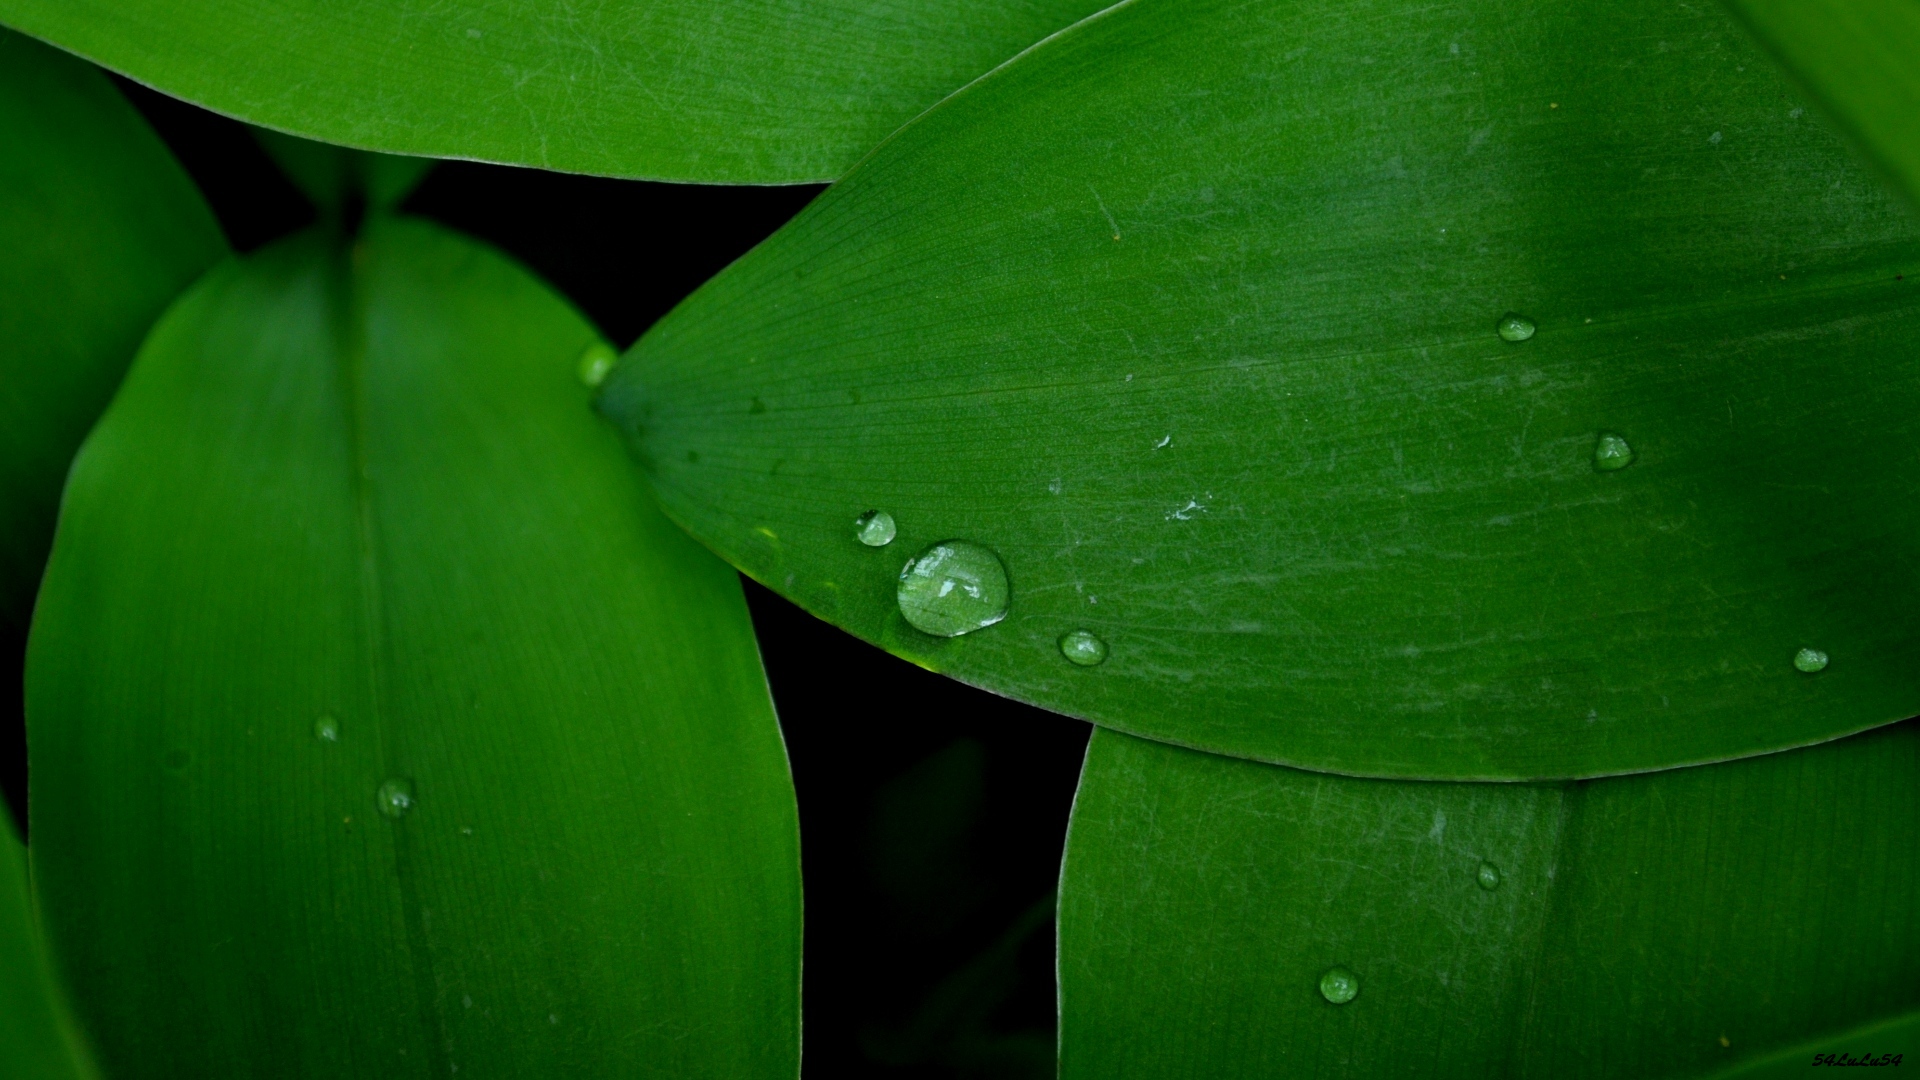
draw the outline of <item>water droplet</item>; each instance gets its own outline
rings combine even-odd
[[[757,397],[752,397],[748,411],[751,414],[762,414],[767,411],[767,407],[763,401]]]
[[[1483,861],[1478,868],[1476,875],[1477,882],[1482,889],[1489,891],[1495,890],[1500,886],[1502,879],[1500,872],[1492,863]]]
[[[1800,648],[1796,654],[1793,661],[1794,665],[1800,672],[1813,673],[1821,671],[1829,665],[1829,655],[1821,650],[1809,648]]]
[[[324,716],[315,721],[313,728],[313,733],[316,739],[325,742],[339,742],[340,730],[338,721],[330,716]]]
[[[577,363],[577,373],[581,382],[589,388],[597,388],[602,384],[617,362],[618,356],[610,346],[603,342],[594,342],[583,351]]]
[[[176,772],[184,770],[191,764],[193,755],[189,750],[182,748],[176,748],[166,752],[164,756],[164,763],[167,768]]]
[[[376,797],[379,811],[385,816],[395,819],[403,817],[414,807],[416,799],[412,782],[402,778],[391,778],[381,784]]]
[[[1337,1005],[1343,1005],[1353,1000],[1359,992],[1359,981],[1356,975],[1345,967],[1336,966],[1327,970],[1322,976],[1319,982],[1319,990],[1326,1000]]]
[[[1083,629],[1070,632],[1059,638],[1059,649],[1066,658],[1077,665],[1090,667],[1100,665],[1108,656],[1108,646],[1104,641],[1089,631]]]
[[[1523,342],[1535,336],[1536,326],[1530,319],[1516,313],[1509,312],[1500,319],[1497,325],[1497,333],[1504,340],[1510,342]]]
[[[1154,444],[1154,449],[1160,449],[1165,448],[1171,444],[1171,435],[1169,434],[1162,437],[1159,441]]]
[[[883,547],[891,543],[897,535],[896,521],[888,512],[879,510],[868,510],[855,520],[856,536],[860,543],[872,547]]]
[[[1625,468],[1634,461],[1635,453],[1626,440],[1617,434],[1602,431],[1596,442],[1593,458],[1595,469],[1602,471],[1615,471]]]
[[[1008,613],[1011,592],[1007,573],[998,555],[988,548],[965,540],[948,540],[931,545],[902,569],[897,588],[897,601],[904,617],[916,628],[935,636],[954,637],[999,623]]]

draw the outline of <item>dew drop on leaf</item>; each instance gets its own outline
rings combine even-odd
[[[338,721],[330,716],[324,716],[315,721],[313,728],[314,737],[319,741],[332,743],[339,741],[340,731]]]
[[[1104,641],[1089,631],[1083,629],[1069,632],[1059,639],[1059,649],[1065,658],[1077,665],[1090,667],[1100,665],[1108,656],[1108,647]]]
[[[860,543],[872,547],[884,547],[894,540],[897,532],[895,520],[888,512],[879,510],[869,510],[859,516],[855,522],[855,534]]]
[[[1359,992],[1359,981],[1356,975],[1345,967],[1336,966],[1327,970],[1321,977],[1319,983],[1320,994],[1328,1001],[1337,1005],[1343,1005],[1353,1000]]]
[[[1533,337],[1536,331],[1536,326],[1531,320],[1519,314],[1510,312],[1500,318],[1496,328],[1498,335],[1504,340],[1510,342],[1523,342]]]
[[[382,783],[377,792],[377,803],[380,813],[389,818],[398,819],[405,816],[413,807],[415,803],[414,787],[410,781],[402,778],[391,778]]]
[[[1492,891],[1498,888],[1502,881],[1500,871],[1492,863],[1483,861],[1478,868],[1476,875],[1476,881],[1481,888],[1488,891]]]
[[[1616,434],[1603,432],[1599,436],[1596,443],[1593,457],[1595,469],[1602,471],[1615,471],[1625,468],[1633,462],[1635,455],[1631,447],[1624,438]]]
[[[985,546],[963,540],[947,540],[932,544],[902,569],[897,588],[897,604],[908,622],[919,630],[939,637],[956,637],[1000,622],[1009,612],[1011,593],[1007,572],[997,554]]]
[[[1801,672],[1814,673],[1821,671],[1829,665],[1829,655],[1821,650],[1803,647],[1795,654],[1793,662],[1795,667]]]
[[[603,342],[594,342],[585,349],[578,360],[577,373],[581,382],[588,387],[597,388],[602,384],[617,362],[618,356],[610,346]]]

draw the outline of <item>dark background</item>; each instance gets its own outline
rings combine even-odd
[[[945,680],[835,631],[758,585],[744,583],[792,762],[800,809],[806,894],[803,1073],[808,1077],[1051,1077],[1054,1070],[1053,894],[1070,806],[1088,726]],[[820,187],[713,187],[620,181],[461,162],[443,162],[402,207],[497,244],[547,279],[624,348],[687,294],[797,213]],[[151,121],[202,188],[236,249],[244,253],[312,223],[316,213],[239,124],[121,81],[121,89]],[[25,821],[25,759],[18,678],[23,641],[0,641],[0,746],[9,762],[0,780],[18,821]]]

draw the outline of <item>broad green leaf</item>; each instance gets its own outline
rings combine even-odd
[[[1438,6],[1405,0],[1136,0],[1051,39],[915,120],[785,228],[655,326],[610,379],[601,407],[624,428],[670,515],[737,566],[832,622],[938,672],[1121,730],[1238,756],[1364,775],[1457,778],[1573,778],[1719,759],[1819,741],[1920,712],[1912,661],[1920,636],[1920,457],[1911,452],[1920,402],[1920,234],[1717,9],[1646,0],[1572,6],[1489,0]],[[921,633],[898,609],[896,583],[909,559],[950,538],[996,551],[1012,589],[1006,619],[952,640]],[[947,629],[993,620],[991,560],[973,601],[955,575]],[[877,548],[855,538],[857,517],[887,511],[899,535]],[[916,618],[942,580],[915,568]],[[1803,646],[1831,657],[1818,675],[1795,670]]]
[[[1910,0],[1728,0],[1730,7],[1801,81],[1909,197],[1920,201],[1920,4]]]
[[[112,1077],[344,1076],[793,1077],[797,1067],[800,903],[793,790],[737,577],[674,529],[634,484],[617,439],[592,417],[575,362],[602,342],[580,315],[525,272],[476,243],[422,222],[376,218],[349,255],[314,231],[216,269],[161,320],[75,464],[28,651],[28,705],[35,863],[49,930]]]
[[[625,177],[727,183],[792,183],[833,179],[901,123],[1029,45],[1103,6],[1102,0],[828,0],[651,0],[647,3],[551,0],[15,0],[0,0],[0,20],[164,91],[247,121],[324,141],[391,153],[466,158]]]
[[[73,454],[111,395],[145,332],[169,302],[226,250],[218,226],[193,185],[152,132],[103,75],[89,66],[30,40],[0,29],[0,623],[24,628],[53,531],[60,490]]]
[[[1883,1032],[1857,1030],[1920,1007],[1920,728],[1906,723],[1823,746],[1697,768],[1552,786],[1421,783],[1347,778],[1219,757],[1102,730],[1094,734],[1068,834],[1060,916],[1062,1079],[1335,1077],[1699,1077],[1819,1038],[1828,1051],[1902,1052]],[[1356,994],[1322,994],[1336,968]]]
[[[0,810],[0,1074],[16,1080],[74,1080],[95,1075],[49,967],[29,891],[26,850],[15,834],[10,816]]]

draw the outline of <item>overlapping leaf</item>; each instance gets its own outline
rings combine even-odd
[[[775,0],[654,0],[647,2],[540,0],[453,0],[0,0],[0,19],[169,93],[258,124],[374,151],[487,160],[617,176],[724,183],[791,183],[833,179],[893,129],[953,90],[1036,41],[1102,6],[1101,0],[828,0],[798,4]]]
[[[23,630],[53,530],[60,489],[73,453],[107,402],[148,327],[172,299],[226,250],[217,225],[193,185],[152,132],[99,71],[45,46],[0,29],[0,628]]]
[[[1920,990],[1920,728],[1908,723],[1822,746],[1705,767],[1555,786],[1418,783],[1344,778],[1219,757],[1103,731],[1095,733],[1076,803],[1063,876],[1060,929],[1063,1080],[1338,1076],[1699,1077],[1752,1062],[1763,1077],[1771,1053],[1809,1044],[1855,1055],[1901,1053]],[[1341,1005],[1320,992],[1322,976],[1339,967],[1358,987]]]
[[[28,887],[27,852],[14,833],[11,819],[0,810],[0,1073],[14,1080],[78,1080],[95,1075],[48,965]]]
[[[1912,452],[1920,406],[1920,232],[1719,9],[1641,0],[1612,4],[1136,0],[1051,39],[917,119],[770,241],[713,281],[641,340],[604,393],[672,516],[727,559],[827,619],[937,671],[1114,728],[1229,754],[1363,775],[1450,778],[1573,778],[1777,751],[1900,719],[1920,709],[1911,663],[1920,639],[1920,459]],[[996,551],[1012,585],[1006,620],[950,641],[916,631],[896,607],[896,576],[927,545],[957,537]],[[856,540],[857,516],[888,511],[899,536],[882,548]],[[1801,648],[1831,658],[1817,675],[1795,668]]]
[[[1920,5],[1908,0],[1729,0],[1729,6],[1821,100],[1826,108],[1906,193],[1920,205]]]
[[[76,463],[34,625],[28,672],[35,866],[53,940],[113,1077],[794,1076],[798,1053],[799,880],[793,792],[736,576],[673,529],[632,482],[616,437],[593,418],[573,370],[584,348],[603,346],[583,318],[521,270],[476,244],[424,223],[378,218],[349,252],[313,232],[217,269],[163,318]]]

